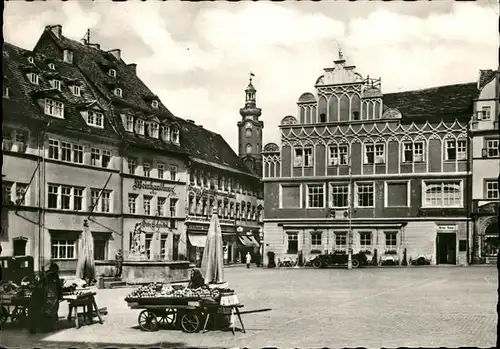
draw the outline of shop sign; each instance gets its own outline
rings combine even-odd
[[[438,225],[437,230],[440,231],[455,231],[457,230],[457,226],[455,225]]]
[[[145,180],[135,179],[134,184],[132,188],[134,190],[150,190],[152,195],[153,194],[154,194],[158,191],[174,193],[174,187],[172,186],[167,187],[165,183],[161,182],[153,183],[153,181],[149,181]]]
[[[156,229],[161,228],[169,229],[170,227],[170,225],[168,221],[149,221],[143,220],[140,224],[141,227]]]

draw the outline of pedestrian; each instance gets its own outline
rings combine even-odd
[[[122,251],[120,248],[115,256],[115,264],[116,270],[115,277],[121,277],[122,273],[123,258]]]
[[[250,268],[251,258],[251,256],[249,252],[247,252],[246,257],[246,264],[247,268]]]

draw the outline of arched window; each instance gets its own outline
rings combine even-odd
[[[252,152],[252,146],[251,144],[247,144],[246,147],[246,152],[247,154],[251,154]]]
[[[252,138],[252,129],[250,128],[246,128],[246,137],[250,138],[251,136]]]

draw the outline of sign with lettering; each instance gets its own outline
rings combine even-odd
[[[169,221],[147,221],[143,220],[141,224],[141,227],[145,227],[155,229],[161,228],[165,228],[167,229],[171,227]]]
[[[455,225],[438,225],[437,230],[440,231],[455,231],[457,230],[457,226]]]
[[[156,193],[158,191],[168,192],[174,194],[175,194],[174,187],[172,186],[166,186],[166,183],[162,182],[158,182],[154,183],[152,180],[146,181],[148,180],[135,179],[134,184],[132,188],[134,190],[150,190],[152,194]]]

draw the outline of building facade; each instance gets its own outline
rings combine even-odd
[[[472,176],[472,210],[471,215],[473,223],[472,263],[496,263],[499,244],[498,237],[498,204],[499,198],[498,177],[500,173],[499,146],[499,96],[500,92],[498,71],[482,70],[478,82],[479,95],[475,103],[475,108],[471,123],[471,154]]]
[[[316,93],[305,93],[298,99],[298,117],[288,116],[281,121],[281,145],[267,144],[263,152],[263,173],[265,205],[265,248],[274,252],[278,258],[290,257],[294,260],[300,252],[306,259],[324,251],[346,251],[351,244],[354,253],[363,251],[380,263],[390,259],[400,263],[424,259],[433,264],[466,264],[468,260],[468,247],[472,238],[471,226],[468,214],[468,189],[471,175],[468,163],[468,124],[473,111],[473,100],[478,96],[477,83],[461,84],[407,92],[383,94],[380,79],[364,78],[340,58],[333,68],[327,68],[315,83]]]

